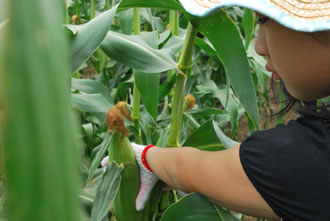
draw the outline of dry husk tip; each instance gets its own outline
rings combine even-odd
[[[79,18],[78,15],[74,14],[72,17],[72,21],[74,25],[76,25],[78,21]]]
[[[127,108],[127,104],[128,105],[125,101],[119,101],[115,106],[121,111],[122,115],[124,115],[126,119],[130,120],[130,121],[132,120],[131,115]]]
[[[188,108],[188,110],[192,110],[195,104],[196,104],[196,100],[194,96],[191,94],[189,94],[185,96],[184,99],[185,103],[188,102],[187,110]]]
[[[128,135],[128,131],[126,127],[124,122],[124,118],[122,114],[120,109],[116,106],[114,106],[108,110],[106,117],[105,122],[107,126],[108,130],[115,134],[116,133],[122,133],[122,136],[126,136]]]

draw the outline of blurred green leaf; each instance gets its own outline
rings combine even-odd
[[[0,21],[0,30],[1,32],[3,28],[7,25],[9,20],[8,19],[4,19],[6,20]]]
[[[121,178],[120,174],[124,168],[123,165],[117,165],[114,161],[113,163],[107,167],[105,172],[102,177],[102,179],[97,188],[96,196],[95,197],[92,211],[92,215],[91,220],[94,221],[102,221],[102,220],[107,214],[111,205],[112,205],[120,186]]]
[[[174,87],[176,79],[176,75],[173,75],[169,80],[165,82],[160,85],[160,90],[158,100],[161,101],[171,90]]]
[[[260,88],[261,92],[264,92],[267,86],[268,79],[271,77],[270,71],[269,73],[265,68],[266,63],[267,63],[265,59],[259,55],[258,55],[254,49],[254,45],[255,44],[251,43],[248,49],[248,56],[252,58],[252,62],[254,66],[255,70],[258,80],[258,84]]]
[[[195,40],[195,44],[201,49],[208,53],[209,54],[213,56],[217,56],[217,54],[215,50],[211,44],[202,39],[197,37]]]
[[[176,69],[177,67],[172,51],[168,49],[164,49],[158,50],[153,48],[148,45],[144,39],[140,36],[130,36],[110,31],[107,35],[101,46],[105,53],[110,57],[124,64],[141,72],[150,73],[156,73],[161,72],[172,69]]]
[[[104,85],[100,83],[95,80],[83,79],[74,79],[73,77],[72,82],[72,86],[71,84],[72,89],[75,89],[88,94],[102,94],[110,103],[114,103],[109,91],[107,87]]]
[[[238,31],[234,23],[228,15],[222,10],[220,10],[209,17],[201,19],[200,31],[207,37],[214,47],[225,68],[228,77],[235,92],[248,114],[250,115],[254,122],[256,127],[259,128],[259,113],[255,89],[252,78],[245,50]]]
[[[3,21],[8,19],[8,12],[7,8],[8,0],[0,0],[0,26],[1,28],[1,24]]]
[[[157,8],[162,8],[178,10],[183,10],[182,6],[175,0],[165,0],[167,1],[161,0],[122,0],[119,7],[120,10],[136,7],[140,7],[144,8],[148,7]]]
[[[221,221],[220,215],[216,209],[213,203],[209,201],[206,197],[200,194],[196,193],[192,193],[184,197],[177,202],[173,204],[166,210],[161,218],[161,221],[200,221],[204,220],[211,221]]]
[[[67,28],[73,32],[74,36],[72,43],[72,65],[71,72],[73,72],[79,68],[81,64],[87,60],[96,50],[104,39],[112,23],[112,21],[116,13],[118,4],[111,9],[101,14],[92,20],[85,24],[81,25],[66,25]]]
[[[249,9],[245,9],[242,21],[244,29],[245,35],[245,49],[248,49],[252,38],[253,38],[255,22],[255,18],[254,13],[253,11]]]
[[[193,147],[203,150],[223,150],[224,146],[220,141],[215,130],[212,120],[209,120],[201,126],[192,133],[187,139],[182,146]],[[202,137],[203,139],[200,138]]]
[[[226,221],[240,221],[242,220],[238,218],[234,215],[233,215],[229,212],[223,208],[221,207],[217,207],[219,206],[214,205],[218,213],[221,218],[221,220]]]
[[[109,101],[101,94],[72,94],[72,106],[82,111],[91,112],[99,112],[106,113],[108,110],[113,104],[109,103]]]
[[[133,31],[133,9],[127,9],[129,10],[125,10],[118,13],[120,24],[120,29],[122,33],[127,35],[131,35]]]
[[[213,97],[219,100],[222,105],[230,117],[230,121],[232,125],[232,130],[233,132],[237,130],[238,124],[238,107],[234,101],[234,96],[232,96],[231,88],[227,88],[230,90],[223,89],[219,89],[213,80],[204,80],[201,85],[195,86],[199,89],[199,93],[204,95],[209,94]]]
[[[163,47],[163,49],[168,49],[172,50],[173,54],[177,54],[177,52],[183,48],[184,41],[184,37],[174,36],[172,36],[166,43]]]
[[[208,117],[212,115],[222,115],[226,114],[226,111],[222,110],[218,108],[200,108],[192,110],[189,113],[194,116],[197,117]]]
[[[5,131],[0,136],[5,138],[1,142],[1,151],[6,178],[8,215],[8,220],[17,221],[27,220],[25,221],[40,220],[46,221],[57,220],[66,221],[81,220],[78,192],[79,188],[79,154],[78,132],[71,108],[67,76],[69,72],[68,57],[68,46],[62,26],[64,22],[64,2],[48,0],[27,1],[23,0],[11,0],[9,6],[5,10],[10,12],[9,35],[7,46],[8,50],[4,52],[0,46],[0,81],[5,87],[1,86],[5,100],[4,107],[8,112]]]
[[[159,86],[160,78],[160,74],[158,73],[147,73],[139,72],[135,71],[134,74],[136,83],[139,91],[141,95],[141,97],[146,108],[152,117],[156,120],[157,114],[158,102]]]
[[[8,36],[4,35],[7,33],[8,24],[7,26],[9,20],[3,20],[5,21],[1,21],[0,24],[0,48],[2,48],[4,50],[6,46],[7,42],[6,41],[6,37]]]
[[[239,143],[235,141],[226,136],[214,121],[213,123],[213,127],[219,139],[224,146],[226,149],[227,147],[227,149],[232,147],[236,145],[237,144]]]
[[[166,31],[160,33],[160,36],[158,44],[160,45],[161,44],[167,40],[171,33],[171,31],[172,30],[169,29],[165,30]]]
[[[158,31],[153,31],[151,32],[141,32],[140,35],[149,46],[154,49],[158,49],[158,35],[159,35]]]
[[[95,155],[95,156],[92,160],[90,167],[88,176],[86,184],[87,183],[89,183],[93,178],[95,174],[96,169],[99,167],[101,162],[107,151],[107,147],[110,145],[112,138],[112,136],[108,133],[106,133],[103,140],[101,144],[94,148],[94,150],[96,149],[98,150]]]

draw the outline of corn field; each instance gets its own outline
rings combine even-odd
[[[166,148],[188,146],[209,151],[223,150],[234,145],[240,132],[240,119],[247,120],[249,133],[260,128],[260,111],[269,109],[269,89],[267,85],[269,74],[264,71],[265,61],[254,52],[255,16],[252,11],[235,7],[222,10],[206,18],[195,17],[189,14],[177,0],[32,0],[0,0],[0,206],[0,220],[21,221],[71,221],[76,220],[109,221],[218,221],[245,220],[246,216],[215,205],[205,197],[197,193],[183,194],[179,191],[166,189],[161,181],[156,184],[144,210],[139,212],[135,208],[135,200],[140,186],[138,168],[129,142],[147,145],[152,144]],[[104,170],[100,165],[105,155],[109,155],[109,164]]]

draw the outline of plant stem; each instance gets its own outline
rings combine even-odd
[[[137,88],[136,82],[134,80],[133,98],[133,104],[132,117],[135,126],[138,131],[138,133],[135,137],[135,142],[139,144],[142,144],[141,131],[139,126],[140,112],[140,105],[141,97],[140,93]]]
[[[141,96],[136,84],[136,81],[134,80],[133,99],[133,104],[132,117],[135,126],[138,131],[138,133],[139,134],[135,135],[135,142],[139,144],[142,144],[142,140],[140,126],[139,128],[140,110]],[[134,17],[133,24],[133,31],[135,35],[139,35],[140,33],[140,13],[139,8],[134,8],[133,17]]]
[[[75,13],[78,17],[80,20],[80,8],[79,1],[78,0],[74,0],[75,3],[74,7]]]
[[[69,12],[68,7],[67,0],[65,0],[65,24],[69,24],[70,22]]]
[[[95,0],[91,0],[91,8],[90,19],[96,18],[95,17]]]
[[[194,41],[197,33],[197,29],[190,24],[189,24],[183,48],[178,66],[179,67],[179,71],[177,75],[176,82],[175,90],[173,99],[172,108],[171,122],[170,131],[168,142],[168,147],[175,147],[180,146],[179,142],[179,138],[181,133],[181,126],[183,110],[184,101],[184,91],[185,87],[186,79],[185,71],[189,69],[190,67],[192,57],[192,53],[194,45]]]
[[[185,73],[186,71],[190,69],[192,57],[194,43],[197,33],[197,29],[193,27],[191,23],[189,23],[185,41],[184,44],[183,50],[179,61],[178,67],[181,71]]]
[[[112,7],[111,6],[110,0],[106,0],[105,5],[105,9],[108,10]]]
[[[134,35],[140,35],[141,30],[140,29],[140,13],[139,8],[134,8],[133,15],[133,31]]]
[[[178,36],[179,34],[179,18],[178,11],[174,10],[170,10],[169,13],[169,23],[171,32],[173,36]],[[169,93],[168,95],[169,101],[169,105],[172,101],[172,98],[174,94],[173,88]],[[175,70],[169,70],[168,73],[168,79],[171,79],[174,74],[175,74]]]
[[[169,22],[172,35],[177,36],[179,35],[179,16],[178,11],[174,10],[170,10],[169,15],[170,15],[169,18]]]
[[[179,73],[176,79],[176,83],[173,100],[172,104],[172,108],[171,121],[169,137],[168,142],[168,147],[176,147],[180,146],[179,143],[179,136],[181,132],[182,131],[179,131],[181,126],[179,122],[183,111],[183,102],[184,90],[186,81],[186,77],[184,73]]]

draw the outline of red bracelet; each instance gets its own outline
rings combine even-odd
[[[153,172],[149,166],[145,158],[146,156],[147,151],[152,147],[156,146],[154,145],[147,145],[143,151],[141,156],[141,160],[144,166],[151,172]]]

